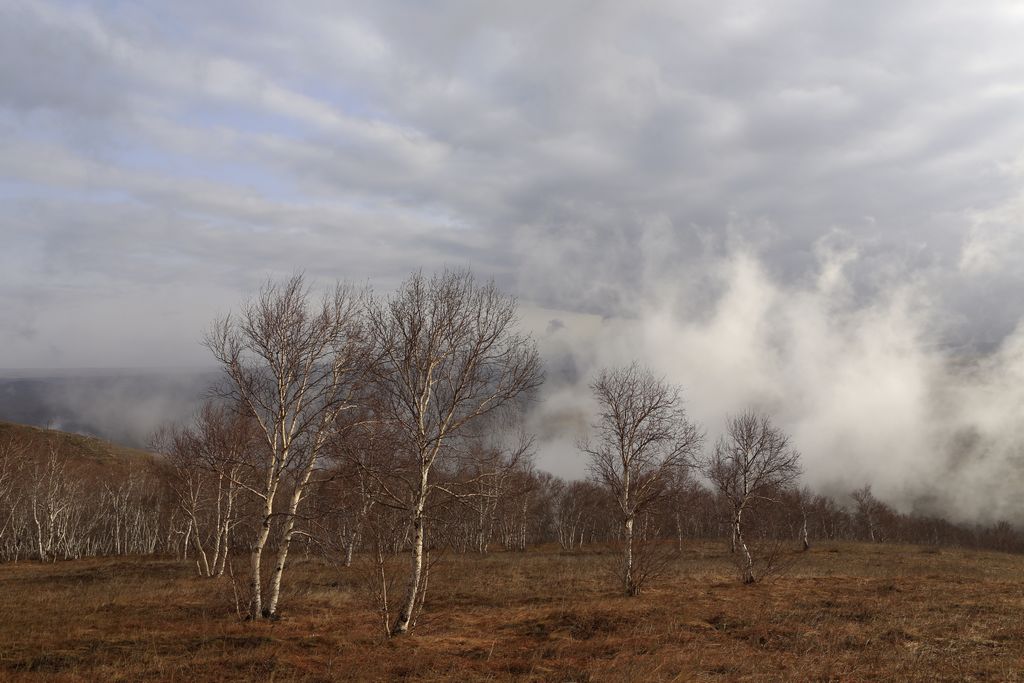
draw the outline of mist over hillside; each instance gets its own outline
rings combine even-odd
[[[0,375],[0,419],[13,422],[95,436],[126,446],[144,449],[154,429],[167,422],[185,423],[190,420],[217,373],[204,370],[137,370],[95,369],[91,370],[6,372]]]
[[[846,273],[857,263],[855,255],[823,251],[816,278],[791,284],[774,277],[760,260],[742,249],[682,278],[672,271],[645,269],[632,299],[633,314],[605,316],[526,306],[521,324],[537,338],[545,367],[546,380],[529,409],[528,427],[538,436],[536,466],[568,480],[586,476],[586,462],[575,445],[593,420],[589,383],[600,369],[638,359],[683,388],[688,413],[707,431],[709,449],[717,438],[726,415],[751,406],[771,412],[792,435],[803,456],[806,484],[841,501],[855,488],[870,484],[881,499],[902,511],[937,515],[964,522],[1024,521],[1024,508],[1015,492],[1024,481],[1017,415],[1024,402],[1017,379],[1024,376],[1024,331],[1017,330],[992,347],[947,345],[949,320],[937,313],[928,287],[892,285],[873,297],[855,297]],[[98,436],[131,447],[144,447],[157,426],[190,421],[218,375],[215,369],[8,371],[0,374],[0,419]]]

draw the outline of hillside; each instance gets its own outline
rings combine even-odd
[[[52,445],[58,454],[67,460],[69,466],[90,470],[101,468],[113,468],[117,469],[148,464],[154,462],[154,456],[148,452],[115,444],[95,437],[3,421],[0,421],[0,443],[12,442],[25,446],[28,457],[44,457]]]
[[[170,530],[173,512],[168,514],[166,486],[167,470],[162,459],[150,453],[113,444],[98,438],[0,421],[0,562],[17,562],[32,558],[46,561],[76,559],[93,556],[155,553],[163,531]]]

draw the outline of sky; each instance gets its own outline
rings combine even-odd
[[[549,365],[549,384],[534,427],[545,437],[543,463],[560,474],[578,471],[570,443],[587,424],[587,382],[597,368],[638,358],[683,388],[691,411],[713,438],[726,413],[753,406],[772,412],[804,452],[808,480],[824,488],[865,484],[907,507],[937,500],[967,519],[992,513],[983,491],[1006,491],[1000,514],[1024,514],[1010,494],[1024,479],[1018,467],[1016,418],[1024,400],[1015,378],[1023,376],[1024,252],[1024,7],[1015,2],[530,2],[69,2],[0,0],[0,368],[202,367],[211,361],[199,341],[206,326],[265,280],[303,270],[315,281],[350,280],[387,292],[412,270],[467,266],[519,297],[524,325],[534,333]]]

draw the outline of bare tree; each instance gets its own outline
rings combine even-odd
[[[856,504],[856,518],[866,530],[868,539],[873,543],[880,540],[879,525],[879,516],[882,506],[881,502],[873,495],[870,484],[866,484],[850,494]]]
[[[599,407],[598,421],[592,426],[597,436],[582,440],[578,447],[589,456],[591,474],[613,497],[620,513],[623,533],[623,556],[621,574],[624,589],[628,595],[639,595],[644,579],[651,575],[647,569],[634,566],[634,525],[638,517],[665,494],[676,472],[692,464],[703,438],[697,427],[687,419],[678,387],[670,384],[634,362],[630,366],[603,371],[590,386]]]
[[[28,470],[28,501],[32,519],[36,551],[40,561],[56,561],[61,545],[67,545],[69,528],[73,530],[81,509],[76,503],[82,488],[80,482],[74,480],[67,472],[67,459],[61,455],[56,442],[48,439],[46,457],[36,459]]]
[[[401,440],[399,446],[411,468],[407,491],[393,494],[391,504],[405,508],[413,531],[411,559],[405,597],[390,631],[394,635],[408,632],[421,594],[425,532],[425,511],[430,494],[439,485],[430,478],[432,469],[447,447],[476,419],[509,403],[538,386],[543,378],[534,341],[517,331],[516,301],[500,292],[493,282],[480,285],[469,271],[446,271],[428,278],[419,272],[408,278],[388,300],[374,299],[368,307],[368,330],[378,364],[374,371],[383,418],[394,426]]]
[[[809,513],[814,497],[810,488],[806,486],[802,486],[794,491],[794,498],[800,514],[800,529],[799,533],[802,551],[807,552],[810,548],[809,525],[808,521]]]
[[[367,364],[361,337],[359,296],[349,287],[339,284],[316,306],[301,273],[279,283],[268,281],[237,316],[228,316],[215,322],[205,340],[226,375],[219,394],[233,401],[243,413],[255,418],[265,446],[258,481],[250,484],[250,490],[261,502],[258,525],[250,549],[251,583],[250,618],[272,618],[276,613],[282,577],[291,541],[299,533],[297,513],[325,445],[340,413],[353,407],[358,381]],[[277,555],[268,583],[267,597],[264,605],[262,559],[274,522],[279,520]]]
[[[20,551],[19,524],[19,514],[25,486],[22,480],[25,468],[24,461],[27,448],[21,439],[14,438],[6,438],[0,441],[0,552],[4,558],[17,559]]]
[[[509,475],[502,484],[494,515],[500,541],[505,550],[526,551],[529,542],[537,540],[543,536],[543,527],[551,521],[546,514],[546,507],[550,501],[546,497],[552,477],[546,473],[539,473],[533,469],[532,462],[529,461],[510,470]]]
[[[741,576],[744,583],[753,583],[757,579],[754,563],[754,555],[744,529],[750,524],[754,506],[759,503],[777,503],[779,491],[793,484],[801,473],[799,453],[790,445],[789,437],[773,425],[768,417],[751,411],[727,419],[726,433],[718,442],[711,457],[705,462],[705,473],[725,500],[729,508],[732,537],[735,548],[741,552],[740,561]]]
[[[672,490],[669,496],[669,504],[667,513],[670,517],[671,525],[675,532],[677,548],[680,553],[683,549],[684,539],[705,536],[709,518],[717,519],[714,509],[714,502],[710,499],[712,493],[692,476],[690,470],[681,470],[671,483]],[[713,510],[709,516],[709,509]]]
[[[187,525],[184,532],[185,554],[190,545],[195,550],[197,567],[202,576],[211,577],[222,576],[225,570],[231,542],[231,533],[238,521],[238,497],[243,479],[255,465],[254,448],[257,444],[254,419],[216,402],[208,402],[203,405],[192,427],[181,429],[175,427],[161,428],[151,440],[151,448],[166,455],[170,464],[169,485]]]
[[[334,499],[340,503],[337,508],[338,512],[330,516],[341,522],[334,535],[340,543],[344,566],[351,566],[354,554],[362,542],[366,524],[375,503],[375,495],[374,480],[364,467],[356,466],[347,469],[342,477],[331,481],[332,484],[344,484],[335,488]],[[340,488],[341,496],[336,492]]]
[[[382,482],[393,478],[395,445],[392,431],[387,424],[378,419],[370,408],[372,402],[365,394],[360,410],[346,412],[339,421],[326,453],[328,458],[313,504],[317,512],[312,516],[319,528],[317,541],[330,560],[336,561],[340,558],[345,567],[351,566],[356,551],[366,540],[366,528],[383,491]]]
[[[534,438],[522,426],[522,419],[518,411],[502,412],[496,418],[487,420],[478,426],[477,435],[468,439],[467,447],[456,451],[456,468],[450,492],[462,504],[456,508],[466,522],[463,547],[486,555],[498,522],[499,508],[511,494],[521,494],[526,481],[521,481],[515,486],[515,475],[531,472]],[[472,515],[464,515],[465,507],[471,511]],[[520,495],[521,501],[527,500]]]

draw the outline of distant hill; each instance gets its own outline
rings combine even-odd
[[[94,436],[136,448],[144,448],[154,430],[169,422],[183,423],[191,419],[218,374],[212,371],[194,370],[80,370],[76,371],[0,371],[0,420]]]
[[[157,462],[156,456],[149,452],[116,444],[94,437],[2,421],[0,421],[0,444],[13,441],[26,447],[25,455],[29,458],[45,458],[51,446],[55,447],[59,455],[67,460],[68,464],[78,470],[111,472],[153,465]]]

